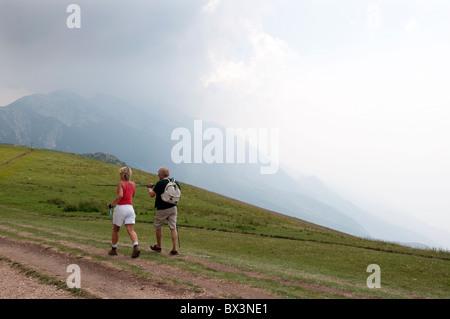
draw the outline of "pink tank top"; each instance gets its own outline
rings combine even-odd
[[[123,196],[121,200],[116,204],[119,205],[132,205],[132,198],[134,194],[135,190],[135,183],[131,181],[132,185],[129,185],[125,182],[123,182]]]

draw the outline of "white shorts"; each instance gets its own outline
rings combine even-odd
[[[132,205],[118,205],[114,208],[113,217],[113,224],[114,224],[120,227],[127,224],[135,224],[135,214],[134,209]]]

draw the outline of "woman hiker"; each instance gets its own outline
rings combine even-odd
[[[132,198],[134,197],[135,189],[135,183],[130,180],[132,173],[131,169],[128,166],[120,168],[119,172],[121,180],[117,185],[117,195],[113,202],[108,205],[109,209],[115,206],[113,214],[112,247],[108,254],[111,255],[117,255],[117,245],[119,238],[120,227],[125,225],[127,231],[134,246],[131,257],[136,259],[140,254],[140,248],[139,248],[137,235],[134,230],[135,218],[135,214],[132,202]]]

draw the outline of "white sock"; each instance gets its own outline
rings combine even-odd
[[[138,242],[137,241],[133,243],[134,246],[138,245]]]
[[[112,248],[117,248],[117,244],[112,244]]]

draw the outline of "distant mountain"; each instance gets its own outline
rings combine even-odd
[[[90,158],[98,160],[117,165],[122,166],[122,167],[127,165],[125,164],[127,163],[123,162],[113,155],[104,153],[102,152],[98,152],[94,153],[91,153],[79,154],[83,157]]]
[[[103,102],[101,97],[87,99],[68,91],[56,91],[46,95],[40,94],[26,96],[0,109],[0,140],[6,143],[25,145],[32,145],[37,147],[60,150],[75,153],[89,153],[102,152],[112,154],[126,161],[137,165],[141,168],[148,167],[148,163],[154,163],[152,169],[158,165],[167,162],[167,157],[161,156],[161,152],[153,152],[150,156],[149,151],[160,148],[160,141],[150,132],[150,128],[158,124],[145,114],[139,113],[135,110],[131,111],[130,106],[123,102],[117,101],[112,105],[109,100]],[[148,126],[143,128],[142,123]]]
[[[438,242],[415,231],[411,231],[411,228],[394,224],[374,215],[374,214],[358,207],[351,202],[343,199],[329,188],[315,176],[299,176],[296,180],[307,192],[308,195],[315,199],[334,207],[360,224],[371,234],[371,238],[375,238],[398,243],[418,248],[433,247],[439,246]],[[404,218],[401,225],[410,224]]]
[[[386,239],[392,234],[402,234],[397,241],[410,242],[425,242],[425,239],[417,234],[382,221],[365,212],[331,192],[324,184],[314,177],[306,177],[295,180],[281,168],[276,174],[260,175],[260,164],[176,164],[172,161],[171,152],[175,142],[171,140],[172,130],[181,127],[193,132],[194,118],[166,105],[155,105],[137,106],[110,96],[100,95],[87,99],[69,91],[60,90],[47,94],[36,94],[23,97],[7,106],[0,108],[0,142],[14,144],[27,145],[81,154],[101,152],[114,155],[135,168],[154,173],[162,166],[169,166],[171,175],[184,182],[267,209],[360,237]],[[203,122],[204,130],[213,127],[225,132],[225,128],[212,123]]]

